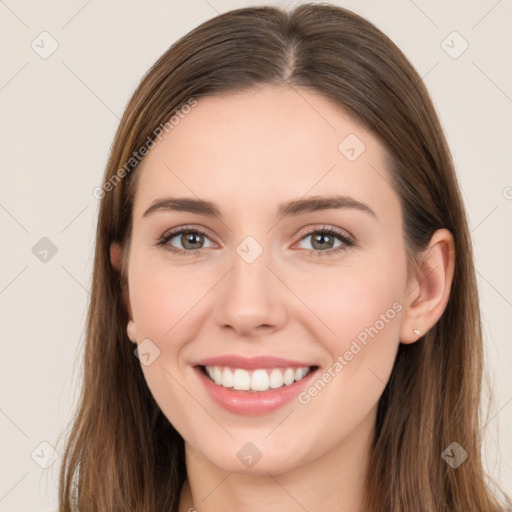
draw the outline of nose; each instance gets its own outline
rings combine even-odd
[[[225,330],[232,330],[239,336],[248,337],[271,333],[282,328],[287,319],[286,296],[286,289],[269,268],[269,262],[265,250],[255,261],[249,263],[235,253],[233,257],[233,267],[219,285],[215,318],[218,326]]]

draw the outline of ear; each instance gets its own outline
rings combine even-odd
[[[416,341],[435,325],[445,310],[450,294],[454,271],[455,259],[455,249],[452,233],[445,229],[440,229],[434,233],[427,248],[419,255],[417,266],[409,281],[407,295],[405,301],[405,310],[401,327],[400,342],[407,344],[412,343]]]
[[[118,242],[113,242],[110,246],[110,258],[112,266],[116,269],[119,274],[122,275],[123,254],[123,250],[121,246]],[[123,303],[128,313],[130,319],[132,318],[132,314],[130,302],[129,297],[128,287],[124,283],[123,279],[122,292],[122,297]]]

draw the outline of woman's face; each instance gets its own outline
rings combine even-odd
[[[399,198],[390,185],[383,147],[373,135],[323,97],[303,89],[269,86],[250,91],[200,98],[196,106],[154,146],[136,171],[139,177],[134,205],[128,269],[129,299],[142,366],[149,388],[165,415],[185,439],[188,449],[208,463],[232,472],[278,473],[295,468],[329,454],[347,454],[365,447],[373,431],[377,403],[391,372],[404,321],[408,279]],[[203,201],[213,204],[217,214],[201,205]],[[185,227],[185,234],[170,233]],[[205,375],[210,371],[217,384]]]

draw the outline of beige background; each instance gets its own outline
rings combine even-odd
[[[79,369],[90,284],[94,233],[98,203],[91,191],[100,184],[111,141],[123,109],[145,71],[179,37],[206,19],[232,8],[259,3],[236,0],[120,1],[79,0],[69,2],[0,0],[0,46],[3,50],[0,71],[0,89],[2,158],[0,200],[1,244],[0,291],[2,359],[0,377],[0,512],[55,511],[58,468],[63,447],[57,439],[67,426],[80,384]],[[423,76],[439,112],[452,149],[470,219],[476,255],[484,319],[486,354],[496,394],[485,431],[488,471],[512,494],[512,345],[511,341],[512,295],[512,175],[510,171],[512,134],[512,4],[511,0],[452,1],[400,0],[386,1],[337,1],[370,19],[398,44]],[[57,252],[45,255],[43,237],[50,239]],[[467,50],[454,59],[467,41]],[[53,44],[59,47],[48,56]],[[295,5],[282,0],[279,5]]]

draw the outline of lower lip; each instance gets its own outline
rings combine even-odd
[[[237,391],[232,388],[226,388],[216,384],[204,374],[200,367],[193,367],[213,400],[219,405],[230,412],[241,415],[260,415],[272,412],[291,402],[310,382],[317,369],[311,371],[301,380],[289,385],[285,385],[279,388],[261,392],[257,392]]]

